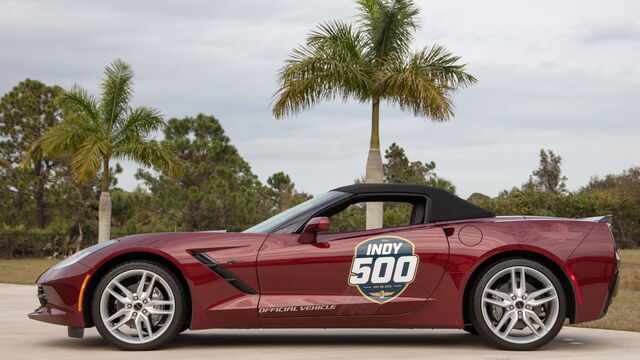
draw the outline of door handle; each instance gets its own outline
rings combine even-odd
[[[454,235],[455,229],[454,227],[445,227],[447,228],[443,228],[443,230],[445,234],[445,236],[450,237]]]

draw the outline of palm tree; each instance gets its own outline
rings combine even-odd
[[[383,181],[383,174],[379,135],[379,109],[381,101],[397,104],[401,109],[435,121],[448,121],[453,115],[453,95],[459,89],[475,83],[476,79],[466,72],[466,64],[459,64],[460,58],[439,45],[428,46],[416,51],[410,49],[414,31],[419,28],[417,17],[420,11],[411,0],[358,0],[358,19],[355,25],[334,21],[322,23],[309,34],[305,44],[294,49],[278,75],[279,87],[275,94],[273,113],[276,118],[293,115],[310,108],[322,100],[332,100],[337,96],[345,100],[354,99],[362,103],[371,103],[371,134],[365,181],[369,183],[379,183]],[[382,204],[367,206],[367,228],[378,228],[382,226]]]
[[[68,154],[72,156],[71,167],[78,180],[84,182],[95,178],[101,170],[101,191],[99,205],[99,221],[98,242],[110,239],[111,203],[109,192],[110,182],[110,160],[132,160],[147,166],[152,166],[176,176],[178,172],[178,162],[174,154],[160,146],[156,141],[150,140],[149,136],[163,127],[165,123],[159,111],[155,108],[143,107],[131,108],[128,103],[133,93],[132,85],[133,71],[129,65],[120,60],[116,60],[104,69],[105,77],[101,83],[102,95],[99,100],[77,85],[62,94],[58,100],[66,115],[59,124],[49,129],[41,138],[34,142],[26,156],[26,162],[41,152],[54,156]]]

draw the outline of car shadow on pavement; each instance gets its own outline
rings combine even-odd
[[[240,346],[286,346],[290,345],[301,346],[316,346],[320,345],[335,346],[367,346],[406,345],[453,346],[475,346],[484,344],[481,338],[466,333],[456,334],[439,334],[431,336],[425,333],[411,334],[404,333],[400,334],[380,333],[371,334],[354,332],[337,334],[333,333],[315,333],[295,334],[290,332],[283,334],[275,334],[271,333],[259,334],[254,333],[248,334],[211,334],[192,332],[179,335],[173,342],[172,346],[178,347],[209,346],[227,346],[231,347]]]
[[[353,347],[392,346],[400,345],[406,347],[449,348],[492,351],[497,349],[483,340],[481,337],[461,332],[441,334],[431,334],[427,331],[412,333],[403,332],[396,334],[389,332],[378,332],[372,333],[351,331],[338,333],[306,332],[297,335],[294,330],[279,333],[255,331],[244,333],[234,331],[230,333],[189,331],[178,336],[168,345],[162,349],[194,349],[200,347],[227,349],[245,349],[249,347],[316,347],[320,346],[335,347]],[[82,349],[91,350],[117,350],[96,334],[87,336],[83,339],[74,339],[66,338],[55,341],[42,341],[42,345],[58,348],[72,348],[77,351]],[[581,352],[587,352],[591,349],[601,348],[599,343],[595,342],[584,343],[574,339],[566,339],[560,336],[538,351],[566,350],[572,348]]]

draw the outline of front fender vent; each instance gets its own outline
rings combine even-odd
[[[246,294],[257,294],[257,292],[252,288],[237,277],[229,270],[216,261],[208,255],[204,253],[193,253],[192,255],[200,262],[216,274],[221,278],[240,291]]]

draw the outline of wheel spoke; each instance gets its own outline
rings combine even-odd
[[[147,299],[152,295],[155,284],[156,278],[157,277],[155,274],[151,274],[151,279],[149,282],[149,284],[146,291],[142,294],[141,293],[141,298],[146,299]]]
[[[509,324],[507,329],[505,331],[505,335],[507,335],[512,331],[516,324],[517,324],[518,320],[516,313],[514,312],[511,317],[511,321],[512,320]]]
[[[546,303],[557,299],[557,296],[553,295],[551,296],[537,300],[533,300],[528,302],[529,305],[533,307],[536,307],[542,305]]]
[[[123,319],[122,319],[116,324],[112,326],[109,330],[111,331],[109,332],[113,332],[121,327],[125,324],[130,320],[131,320],[132,314],[130,311]]]
[[[112,289],[107,288],[107,292],[112,296],[119,302],[123,304],[129,304],[131,301],[129,299],[122,296],[116,292]]]
[[[534,322],[538,324],[540,329],[544,332],[548,331],[547,330],[547,328],[543,321],[542,321],[536,313],[532,311],[528,311],[529,317],[534,320]]]
[[[137,332],[139,341],[143,341],[144,339],[144,335],[142,327],[143,324],[142,323],[143,316],[144,315],[140,314],[136,317],[135,321],[135,325]]]
[[[485,292],[488,294],[493,295],[502,299],[506,301],[510,301],[512,300],[510,296],[507,294],[503,292],[490,289],[486,289]]]
[[[124,315],[125,315],[131,312],[131,310],[123,308],[124,309],[121,309],[105,320],[108,322],[112,322],[117,319]]]
[[[147,303],[147,307],[160,306],[169,305],[173,305],[174,303],[173,301],[169,300],[151,300]]]
[[[495,331],[500,332],[500,331],[507,321],[508,320],[512,319],[513,310],[508,312],[504,313],[502,317],[498,323],[494,328]]]
[[[133,298],[133,293],[127,288],[118,282],[117,281],[113,281],[112,284],[122,291],[126,297],[126,298],[131,299]]]
[[[536,337],[540,337],[540,335],[534,325],[530,322],[529,317],[527,314],[524,314],[523,318],[522,316],[522,319],[525,324],[532,332]]]
[[[517,315],[516,314],[514,310],[509,317],[510,322],[509,323],[506,328],[504,332],[500,332],[500,330],[497,331],[499,336],[504,338],[508,336],[515,326],[518,321]]]
[[[510,303],[503,300],[502,301],[489,298],[483,298],[482,301],[485,302],[501,307],[506,308]]]
[[[515,294],[518,290],[518,286],[516,283],[516,270],[517,269],[513,268],[511,270],[511,293]]]
[[[153,331],[150,320],[149,319],[147,316],[142,315],[142,323],[143,323],[147,333],[147,334],[150,339],[153,335]]]
[[[147,312],[148,310],[149,314],[158,315],[168,315],[173,314],[173,310],[155,309],[157,308],[150,307],[152,308],[147,308]]]
[[[529,297],[531,300],[535,299],[544,294],[548,292],[550,292],[554,290],[553,287],[550,286],[533,292],[529,295]]]
[[[518,296],[522,295],[526,293],[526,279],[525,268],[523,267],[521,268],[520,269],[520,278],[518,290]]]
[[[139,281],[136,291],[137,296],[141,299],[144,292],[144,287],[146,280],[147,274],[146,270],[145,272],[143,272]]]

